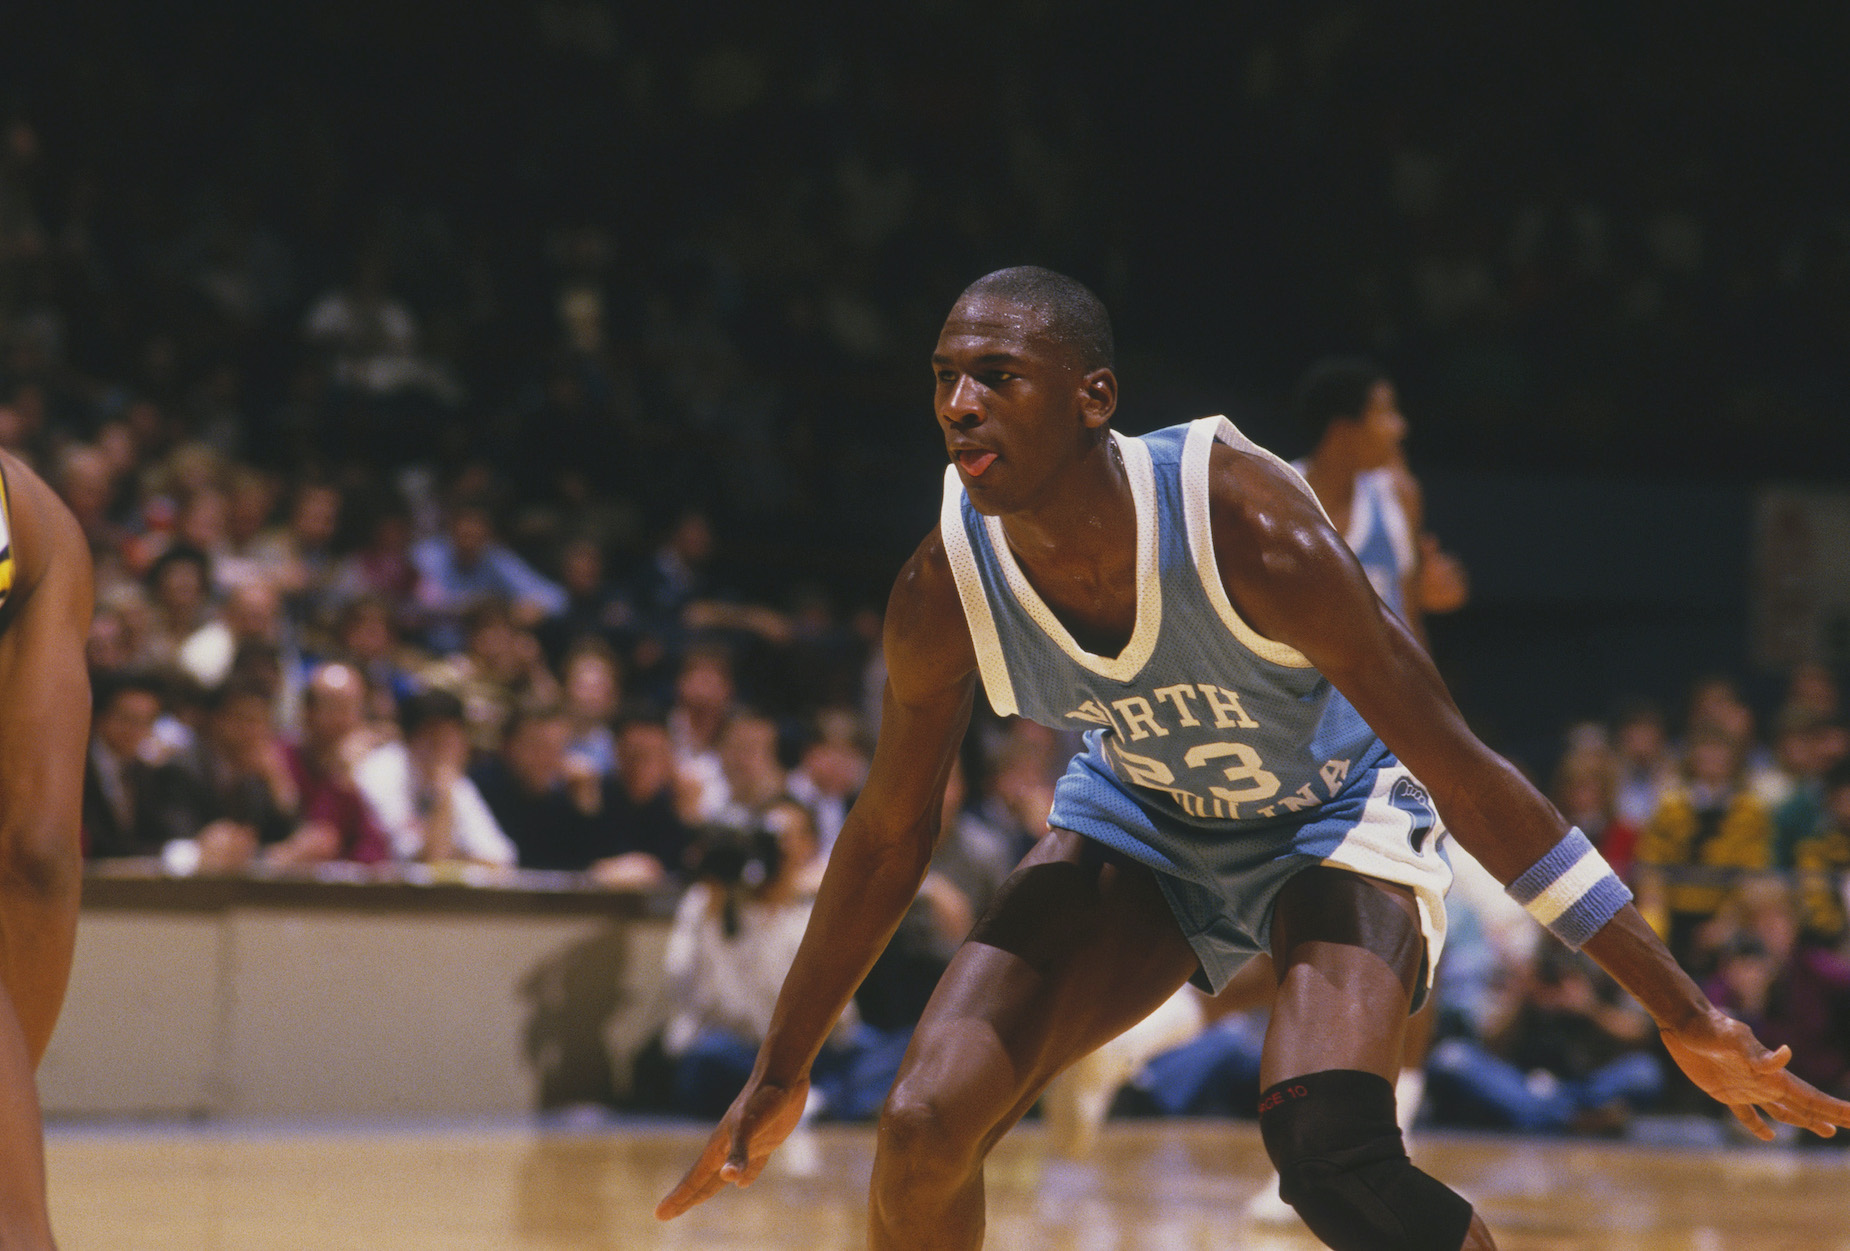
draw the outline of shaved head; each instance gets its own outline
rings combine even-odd
[[[959,297],[959,303],[979,297],[1007,301],[1037,310],[1043,320],[1037,334],[1055,341],[1071,351],[1083,371],[1115,367],[1115,348],[1109,316],[1099,298],[1080,282],[1059,273],[1036,266],[1016,266],[995,271],[973,282]]]

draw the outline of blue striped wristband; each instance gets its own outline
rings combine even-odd
[[[1574,827],[1551,851],[1508,886],[1506,892],[1570,948],[1578,949],[1634,897],[1578,827]]]

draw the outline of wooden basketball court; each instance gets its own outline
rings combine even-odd
[[[487,1248],[706,1249],[833,1251],[859,1248],[873,1137],[867,1128],[826,1128],[802,1134],[751,1192],[729,1192],[671,1225],[656,1224],[650,1211],[705,1138],[695,1129],[645,1127],[570,1134],[503,1125],[469,1129],[58,1129],[47,1144],[54,1213],[63,1251],[329,1251],[340,1247],[411,1251]],[[1850,1152],[1750,1148],[1696,1152],[1432,1135],[1418,1141],[1415,1158],[1474,1200],[1508,1251],[1850,1251]],[[1005,1139],[989,1169],[990,1247],[1003,1251],[1313,1251],[1318,1245],[1304,1232],[1247,1226],[1241,1209],[1265,1178],[1263,1150],[1251,1124],[1130,1123],[1110,1125],[1091,1163],[1052,1161],[1034,1126]]]

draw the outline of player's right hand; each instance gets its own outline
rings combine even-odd
[[[1760,1113],[1764,1111],[1779,1120],[1829,1138],[1841,1127],[1850,1127],[1850,1103],[1830,1097],[1787,1071],[1792,1052],[1787,1045],[1773,1051],[1760,1042],[1746,1025],[1712,1009],[1682,1027],[1660,1031],[1669,1051],[1686,1074],[1712,1097],[1725,1104],[1748,1131],[1764,1141],[1775,1136]]]
[[[810,1085],[807,1077],[785,1086],[757,1080],[754,1075],[709,1138],[703,1152],[672,1191],[658,1205],[654,1214],[661,1220],[671,1220],[714,1195],[725,1185],[749,1186],[762,1172],[772,1151],[794,1130],[804,1110]]]

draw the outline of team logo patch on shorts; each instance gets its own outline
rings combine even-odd
[[[1416,854],[1423,854],[1425,842],[1438,822],[1436,811],[1425,788],[1412,778],[1404,777],[1397,780],[1390,791],[1389,801],[1392,806],[1408,814],[1411,819],[1410,842]]]

